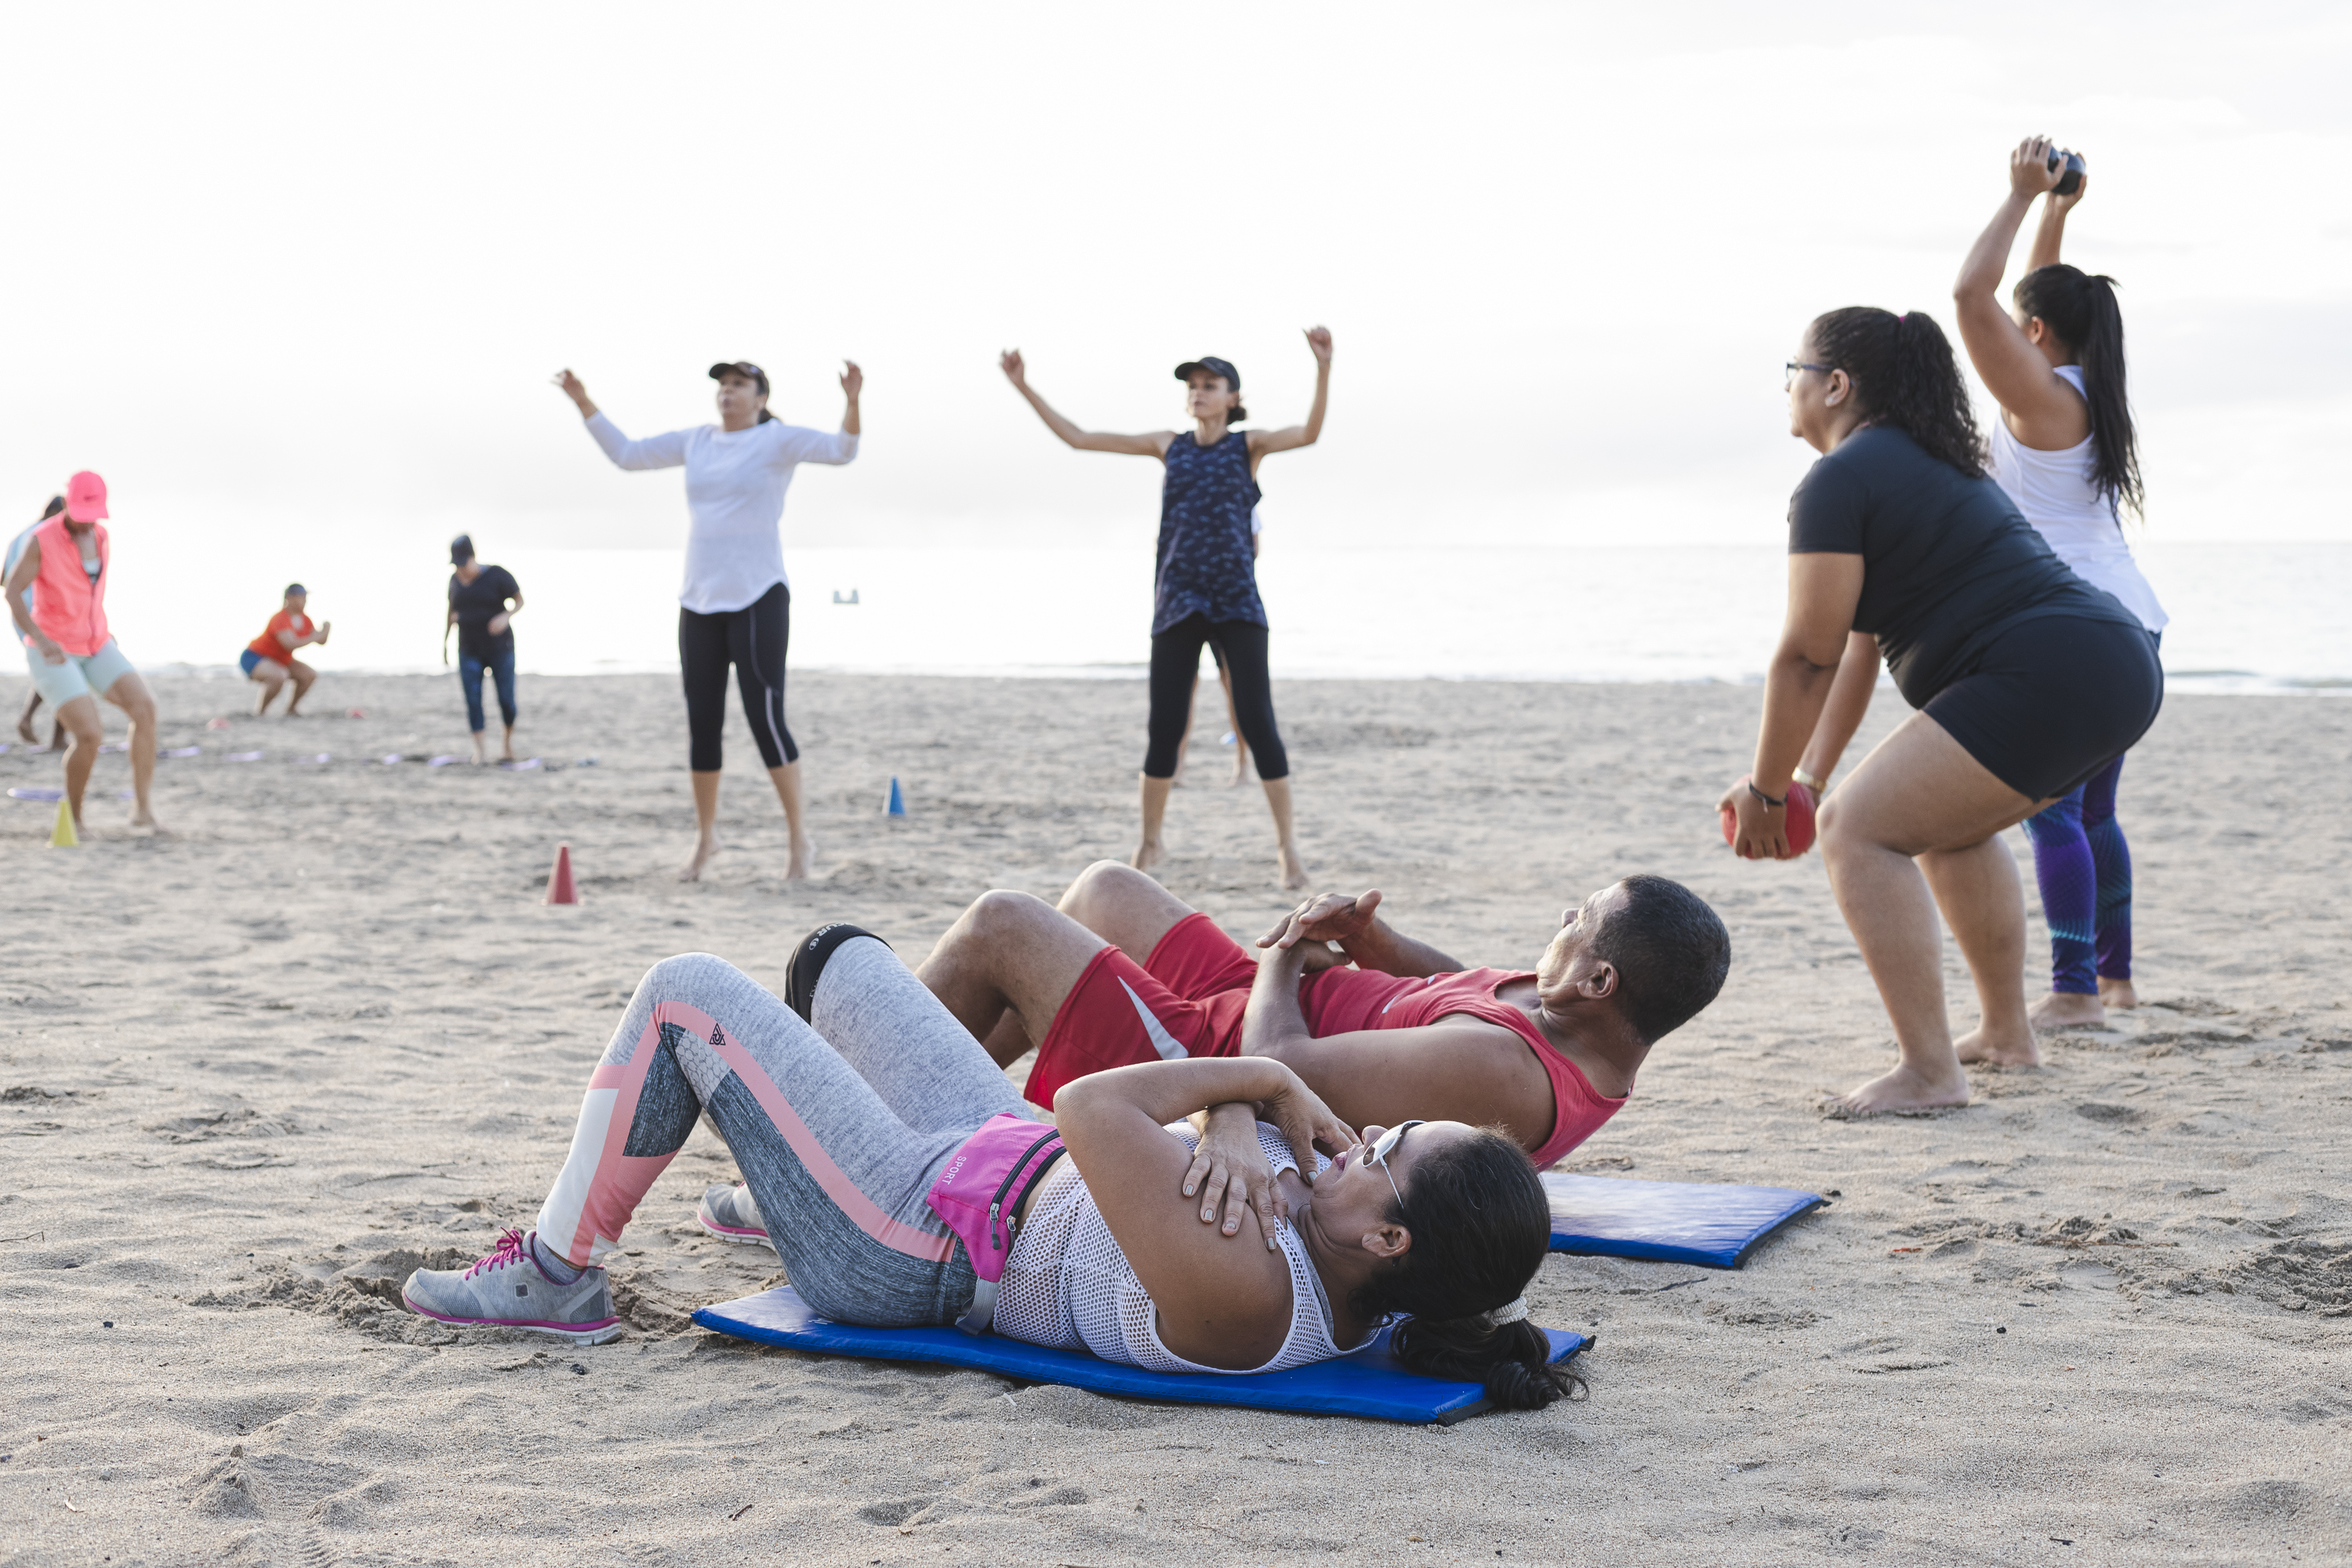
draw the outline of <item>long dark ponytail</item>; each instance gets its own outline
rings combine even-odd
[[[2112,277],[2087,274],[2070,265],[2056,263],[2030,271],[2015,284],[2012,296],[2017,306],[2030,317],[2040,317],[2059,340],[2074,350],[2082,370],[2093,437],[2095,483],[2119,510],[2142,511],[2143,488],[2137,455],[2136,434],[2126,395],[2124,328]]]
[[[1497,1406],[1537,1410],[1584,1386],[1573,1371],[1551,1364],[1549,1337],[1525,1320],[1497,1325],[1491,1314],[1522,1296],[1549,1249],[1551,1215],[1540,1181],[1524,1151],[1495,1129],[1482,1129],[1472,1137],[1433,1149],[1413,1163],[1409,1197],[1391,1207],[1391,1218],[1411,1231],[1412,1246],[1395,1265],[1356,1290],[1350,1303],[1369,1317],[1411,1314],[1394,1331],[1391,1349],[1407,1369],[1424,1375],[1481,1384]]]
[[[1932,318],[1917,310],[1899,315],[1874,307],[1847,307],[1817,317],[1809,331],[1811,343],[1823,363],[1848,372],[1863,407],[1875,422],[1904,431],[1927,453],[1977,479],[1985,475],[1985,445],[1975,421],[1973,405],[1948,342]]]

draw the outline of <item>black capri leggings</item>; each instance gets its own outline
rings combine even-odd
[[[1287,777],[1286,754],[1275,720],[1267,663],[1268,628],[1244,620],[1213,622],[1197,613],[1152,638],[1150,680],[1149,742],[1142,772],[1157,780],[1173,778],[1203,644],[1219,647],[1231,679],[1234,710],[1241,734],[1250,747],[1259,777],[1269,782]]]
[[[734,665],[744,713],[766,766],[773,768],[797,760],[798,751],[784,720],[785,655],[789,639],[790,594],[786,585],[779,582],[750,605],[737,611],[705,614],[680,608],[678,636],[683,683],[690,731],[690,768],[696,772],[719,772],[728,666]]]

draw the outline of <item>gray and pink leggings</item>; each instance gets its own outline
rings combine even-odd
[[[983,1121],[1001,1112],[1035,1117],[982,1047],[882,942],[850,927],[823,927],[797,950],[792,992],[807,1008],[807,1019],[729,963],[702,952],[665,959],[646,973],[589,1083],[570,1152],[536,1222],[541,1245],[573,1265],[602,1264],[639,1205],[706,1111],[734,1155],[796,1290],[818,1312],[840,1321],[877,1327],[947,1325],[971,1304],[976,1276],[956,1240],[926,1200],[941,1167]]]

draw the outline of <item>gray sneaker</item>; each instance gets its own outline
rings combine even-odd
[[[713,1185],[707,1190],[698,1208],[698,1222],[706,1232],[724,1241],[773,1247],[756,1202],[746,1185]]]
[[[512,1328],[554,1335],[580,1344],[597,1344],[619,1336],[621,1325],[612,1308],[605,1270],[588,1267],[569,1285],[560,1284],[541,1268],[531,1254],[531,1237],[518,1228],[502,1235],[497,1250],[463,1270],[415,1270],[403,1287],[403,1301],[416,1313],[455,1325]]]

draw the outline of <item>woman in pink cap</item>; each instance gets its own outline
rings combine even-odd
[[[149,794],[156,752],[154,700],[110,633],[103,603],[111,563],[108,532],[99,521],[108,517],[106,486],[99,475],[83,470],[68,480],[64,510],[37,526],[5,580],[8,608],[25,644],[31,680],[74,740],[64,763],[66,794],[78,827],[87,783],[103,736],[95,698],[102,695],[124,711],[131,723],[130,747],[135,797],[131,826],[154,827]]]

